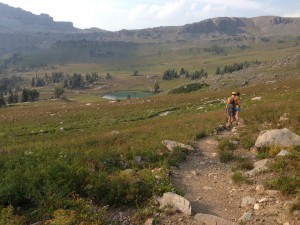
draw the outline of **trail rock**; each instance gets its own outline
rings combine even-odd
[[[293,146],[300,145],[300,136],[297,135],[288,129],[286,128],[282,129],[275,129],[266,131],[260,134],[256,141],[255,146],[258,147],[267,146],[278,145],[287,147],[288,146]]]
[[[242,200],[241,206],[244,207],[246,207],[248,205],[254,205],[256,203],[256,199],[252,197],[248,196],[246,198],[245,196]]]
[[[197,224],[201,225],[205,224],[206,225],[237,225],[236,223],[229,221],[213,215],[205,214],[203,214],[199,213],[195,215],[194,218]]]
[[[171,205],[176,209],[177,209],[186,215],[191,215],[191,205],[189,201],[183,197],[176,194],[175,193],[167,192],[168,193],[164,193],[162,197],[158,199],[159,202],[161,206],[164,206]]]
[[[250,100],[257,101],[259,101],[263,98],[261,97],[255,97]]]
[[[251,170],[246,172],[245,175],[249,176],[253,176],[260,172],[261,172],[267,169],[267,167],[268,159],[262,159],[264,160],[260,160],[254,163],[254,168]]]
[[[290,154],[290,152],[286,150],[282,150],[275,156],[279,157],[277,156],[286,156]]]
[[[149,218],[149,220],[148,218],[144,224],[145,225],[152,225],[153,223],[154,218],[153,220],[153,218]]]
[[[284,113],[280,118],[279,121],[281,122],[289,120],[288,115],[288,113]]]
[[[245,213],[244,213],[242,217],[240,217],[238,221],[241,223],[244,223],[250,221],[252,217],[252,213],[248,212],[247,212]]]
[[[256,192],[260,193],[264,191],[265,190],[263,185],[257,185],[255,189],[256,191]]]
[[[177,142],[168,140],[164,140],[163,142],[162,140],[162,143],[168,150],[173,151],[177,148],[181,148],[186,149],[192,151],[196,150],[192,147],[192,146]]]

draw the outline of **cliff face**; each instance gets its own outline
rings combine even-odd
[[[0,3],[0,32],[3,33],[27,32],[29,33],[42,32],[74,32],[78,30],[72,26],[74,25],[70,22],[57,22],[53,21],[53,18],[46,14],[36,15],[18,8],[11,7],[5,4]]]

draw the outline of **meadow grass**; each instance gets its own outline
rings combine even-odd
[[[0,169],[2,176],[0,188],[0,200],[1,210],[7,215],[13,214],[12,220],[22,217],[22,221],[30,222],[51,220],[58,221],[62,218],[85,220],[73,216],[83,213],[89,216],[91,204],[99,206],[103,204],[141,206],[154,195],[159,195],[167,191],[181,192],[171,185],[168,173],[170,166],[177,165],[185,158],[186,152],[180,149],[170,153],[160,142],[167,139],[187,143],[193,141],[195,137],[202,138],[204,132],[208,134],[221,124],[225,124],[224,104],[219,101],[227,97],[229,90],[216,92],[207,90],[177,95],[162,95],[141,99],[130,99],[112,103],[94,97],[90,100],[88,96],[95,94],[84,91],[78,93],[71,91],[68,94],[72,101],[52,100],[30,103],[21,103],[11,107],[0,109],[0,151]],[[299,86],[299,80],[277,82],[270,85],[263,84],[240,89],[245,94],[241,114],[246,126],[243,134],[256,136],[266,121],[268,128],[276,128],[280,116],[285,112],[289,112],[289,119],[279,126],[290,128],[299,135]],[[234,148],[229,140],[221,142],[220,147],[224,153],[231,152],[230,157],[226,155],[225,159],[231,158]],[[95,221],[102,221],[106,212],[100,211]],[[251,97],[261,95],[263,100],[254,103]],[[168,116],[160,116],[160,112],[172,111]],[[283,182],[279,180],[268,185],[275,186]],[[217,100],[210,104],[205,103],[211,100]],[[242,164],[241,169],[250,167]],[[287,193],[295,193],[288,189]],[[249,147],[253,142],[245,145]],[[142,161],[137,161],[137,156]],[[289,176],[293,178],[292,172]]]

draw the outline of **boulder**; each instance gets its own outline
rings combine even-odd
[[[300,136],[298,135],[297,135],[288,129],[286,128],[282,129],[275,129],[266,131],[260,134],[256,141],[255,146],[257,147],[278,145],[286,147],[300,145]]]
[[[229,221],[219,217],[213,215],[197,213],[194,217],[196,224],[203,225],[203,224],[208,225],[237,225],[236,223]]]
[[[159,202],[162,207],[171,205],[174,209],[181,211],[183,214],[191,216],[191,205],[189,201],[183,197],[176,194],[175,193],[167,192],[168,193],[164,193],[162,197],[158,199]]]
[[[186,149],[192,151],[196,150],[192,147],[192,146],[177,142],[168,140],[164,140],[163,142],[162,140],[162,143],[168,150],[173,151],[177,148],[181,148]]]
[[[254,163],[254,168],[252,170],[245,172],[245,175],[249,176],[253,176],[261,172],[266,170],[267,168],[268,159],[262,159],[264,160],[260,160]]]

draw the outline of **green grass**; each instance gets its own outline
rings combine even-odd
[[[188,143],[195,139],[203,138],[207,133],[225,122],[224,105],[218,102],[206,107],[205,111],[197,109],[210,100],[225,99],[230,90],[210,91],[209,89],[205,91],[174,95],[160,95],[143,99],[134,99],[122,100],[112,104],[96,96],[97,90],[68,90],[66,94],[71,101],[55,100],[47,100],[40,102],[18,104],[14,106],[0,109],[0,170],[2,175],[0,183],[0,205],[2,218],[8,217],[11,221],[18,220],[30,223],[49,220],[58,221],[62,219],[76,219],[84,221],[84,218],[77,218],[73,215],[90,215],[89,207],[105,204],[116,205],[142,206],[154,195],[159,195],[166,191],[181,192],[172,186],[168,176],[169,166],[178,165],[186,156],[186,152],[179,149],[171,153],[164,148],[160,141],[167,139]],[[243,108],[240,114],[245,123],[245,136],[241,138],[242,147],[248,148],[253,145],[253,140],[266,125],[268,129],[276,128],[280,117],[285,111],[290,113],[289,120],[279,126],[291,128],[295,133],[300,134],[299,102],[300,82],[298,78],[267,85],[263,84],[241,88],[243,96]],[[190,53],[167,60],[175,51],[184,52],[188,45],[175,47],[174,52],[163,52],[163,59],[153,59],[153,54],[157,49],[145,56],[152,60],[153,74],[158,74],[167,68],[181,66],[194,69],[206,61],[207,70],[213,71],[216,64],[226,65],[236,61],[238,56],[243,61],[253,58],[266,59],[272,51],[274,59],[282,53],[287,56],[289,49],[273,50],[267,53],[253,48],[250,55],[243,56],[243,52],[234,50],[228,57],[211,55],[195,57]],[[145,76],[137,78],[129,75],[135,69],[142,73],[151,75],[151,66],[128,66],[126,74],[116,68],[129,62],[121,62],[122,65],[113,65],[111,69],[113,78],[107,91],[122,89],[145,89],[153,86],[154,80],[150,80]],[[268,186],[280,189],[289,194],[294,194],[298,184],[295,174],[299,169],[297,165],[298,155],[278,162],[273,168],[276,173],[286,172],[288,176],[268,182]],[[66,65],[60,69],[73,72],[77,70],[81,72],[98,70],[105,73],[109,67],[110,62],[94,64]],[[225,162],[238,159],[234,154],[236,146],[228,140],[220,140],[220,161]],[[159,81],[160,86],[167,91],[188,81],[184,79],[169,81]],[[251,168],[251,163],[237,161],[239,170]],[[262,150],[260,158],[270,157],[268,150]],[[250,101],[254,95],[263,97],[261,102]],[[51,88],[41,90],[46,97],[51,94]],[[158,116],[163,112],[173,110],[169,116]],[[97,219],[101,220],[105,212],[100,211]],[[134,159],[138,156],[142,157],[140,164]],[[141,61],[137,61],[135,65],[140,65]],[[157,63],[162,60],[163,66]],[[157,174],[151,171],[161,171]],[[294,73],[292,69],[287,73]],[[62,126],[64,131],[59,131]],[[239,181],[240,176],[236,175]]]

